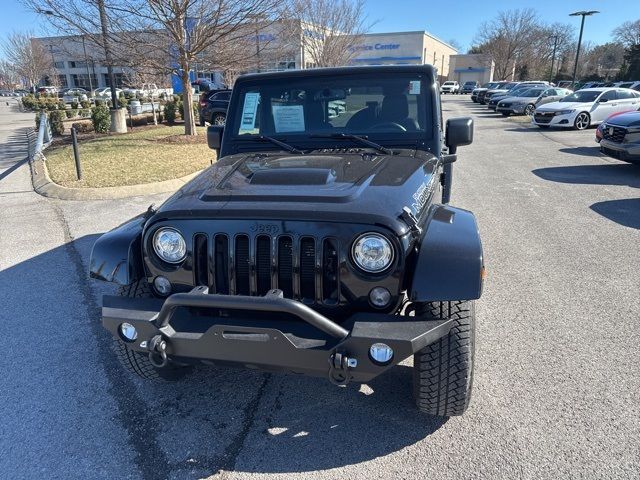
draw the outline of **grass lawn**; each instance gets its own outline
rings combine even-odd
[[[101,136],[79,140],[79,150],[83,176],[83,180],[77,182],[72,146],[66,145],[51,147],[45,151],[47,168],[52,179],[57,184],[69,187],[100,187],[133,185],[179,178],[209,166],[216,153],[207,147],[205,127],[198,127],[198,138],[187,138],[181,135],[184,131],[184,126],[159,126],[135,129],[132,133]]]

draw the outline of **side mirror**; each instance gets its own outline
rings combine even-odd
[[[449,153],[452,154],[456,153],[457,147],[471,144],[473,141],[473,119],[469,117],[450,118],[446,123],[445,143],[449,149]]]
[[[207,140],[209,148],[210,148],[219,152],[221,145],[222,137],[224,126],[216,125],[212,125],[207,128]]]

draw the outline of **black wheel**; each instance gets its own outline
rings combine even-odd
[[[579,130],[583,130],[589,127],[591,122],[590,116],[589,114],[585,112],[580,112],[576,117],[574,121],[574,129]]]
[[[426,303],[422,313],[426,318],[443,319],[449,318],[453,320],[453,325],[448,335],[421,350],[414,355],[413,382],[415,400],[419,410],[432,415],[443,416],[463,415],[469,404],[472,390],[475,343],[475,316],[473,301],[455,301],[453,302],[438,302]]]
[[[223,113],[216,113],[213,115],[212,122],[210,122],[214,125],[224,126],[226,122],[226,115]]]
[[[119,339],[114,339],[113,346],[117,357],[121,364],[129,371],[145,379],[174,381],[182,378],[191,371],[191,367],[181,366],[171,362],[166,366],[162,368],[157,368],[152,364],[147,355],[132,350],[128,347],[127,343]],[[130,285],[119,287],[117,294],[123,296],[134,298],[152,298],[154,295],[151,287],[145,280],[141,280]]]
[[[529,104],[525,107],[524,114],[528,116],[533,116],[533,115],[535,111],[535,105],[531,104]]]
[[[508,112],[504,111],[506,112],[501,112],[503,116],[507,117],[511,115],[511,114],[512,113]]]

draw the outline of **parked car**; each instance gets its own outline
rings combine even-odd
[[[79,102],[84,101],[88,99],[89,92],[82,88],[69,88],[61,91],[61,96],[62,100],[66,103],[71,103],[75,101]]]
[[[562,80],[564,81],[559,81],[557,85],[560,89],[561,88],[571,89],[573,85],[573,81],[567,80]]]
[[[496,110],[506,116],[514,114],[519,115],[523,114],[532,116],[538,106],[557,101],[574,92],[570,90],[556,87],[551,88],[545,87],[534,87],[519,92],[513,96],[506,97],[499,101]]]
[[[101,87],[93,90],[92,95],[95,99],[107,101],[107,100],[111,100],[111,87]],[[125,92],[121,89],[115,88],[117,98],[118,97]]]
[[[461,95],[462,94],[471,94],[475,89],[480,87],[480,86],[479,82],[475,81],[468,81],[463,84],[463,85],[460,90]]]
[[[606,119],[597,130],[601,131],[602,137],[600,142],[600,148],[601,152],[607,155],[627,162],[640,164],[640,111],[632,111],[613,115]]]
[[[5,97],[9,97],[14,96],[14,92],[11,90],[2,89],[1,91],[0,89],[0,96]]]
[[[499,82],[491,82],[484,84],[481,88],[477,88],[472,91],[471,100],[475,103],[479,102],[479,100],[480,94],[488,90],[497,86]]]
[[[224,125],[226,121],[227,110],[229,105],[229,101],[231,96],[231,90],[226,89],[222,90],[212,91],[204,94],[204,101],[201,96],[199,103],[199,122],[202,127],[207,122],[213,125]]]
[[[44,94],[56,94],[58,93],[58,89],[56,87],[52,86],[42,86],[37,88],[37,93]]]
[[[517,96],[533,87],[545,87],[549,86],[545,83],[540,82],[540,83],[535,82],[531,83],[527,82],[522,82],[508,91],[499,93],[494,93],[490,99],[487,103],[488,109],[495,111],[497,111],[497,106],[500,101],[508,97]]]
[[[440,90],[440,92],[444,94],[455,94],[459,93],[460,86],[458,82],[456,81],[446,81],[441,85]]]
[[[616,112],[608,117],[605,121],[601,122],[597,127],[595,131],[595,139],[596,143],[600,143],[600,142],[604,136],[604,135],[603,131],[605,126],[609,121],[617,116],[627,113],[628,112]]]
[[[596,125],[603,121],[611,114],[622,111],[637,110],[640,106],[640,93],[630,89],[608,88],[598,88],[579,90],[558,101],[536,108],[532,122],[542,128],[554,126],[583,130],[592,125]]]
[[[419,411],[438,416],[463,415],[470,402],[475,355],[475,300],[481,297],[484,273],[483,251],[475,217],[471,212],[448,205],[456,149],[473,141],[472,118],[448,119],[444,126],[440,121],[439,93],[434,95],[437,71],[429,65],[390,65],[300,70],[244,75],[235,80],[227,124],[208,126],[208,145],[217,152],[218,161],[156,209],[152,208],[100,237],[93,246],[89,270],[92,278],[120,285],[118,295],[102,297],[102,324],[113,337],[115,353],[126,370],[145,379],[180,379],[195,365],[235,366],[323,377],[334,384],[367,383],[412,356],[413,388],[396,388],[413,396]],[[350,115],[327,122],[327,103],[344,99]]]
[[[479,92],[478,97],[478,103],[485,105],[494,93],[503,93],[507,91],[513,87],[517,85],[517,82],[498,82],[493,88],[483,91]]]

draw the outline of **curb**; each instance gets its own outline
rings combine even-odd
[[[64,200],[97,200],[116,199],[164,193],[171,193],[176,191],[201,172],[201,170],[180,178],[152,183],[125,186],[94,188],[71,188],[58,185],[51,180],[45,163],[46,157],[41,153],[35,153],[33,146],[35,139],[27,131],[27,137],[29,144],[29,160],[33,186],[35,191],[42,196]]]

